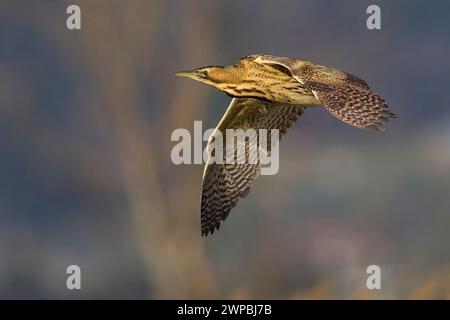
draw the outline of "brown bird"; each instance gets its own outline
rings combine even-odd
[[[232,66],[215,66],[205,67],[190,71],[175,73],[179,76],[185,76],[212,86],[233,97],[228,108],[208,142],[209,146],[215,138],[218,131],[223,132],[227,129],[278,129],[281,137],[286,131],[303,113],[305,108],[323,105],[334,117],[352,126],[383,132],[385,123],[396,116],[389,109],[383,98],[371,90],[365,81],[353,75],[331,68],[319,65],[309,61],[268,55],[250,55],[240,59]],[[261,163],[230,164],[206,163],[202,183],[201,208],[201,232],[204,236],[214,232],[227,217],[240,198],[246,196],[252,183],[260,173]],[[240,146],[248,150],[249,146]]]

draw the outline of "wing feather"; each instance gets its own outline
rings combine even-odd
[[[240,198],[244,197],[249,193],[250,187],[260,173],[261,165],[259,161],[253,164],[247,162],[242,164],[238,163],[231,164],[209,163],[209,160],[205,167],[202,184],[201,207],[201,227],[202,235],[205,236],[220,228],[221,222],[226,219],[232,208],[236,205]],[[246,130],[251,128],[256,130],[261,129],[267,129],[269,133],[271,129],[279,129],[280,138],[287,130],[300,116],[303,112],[303,107],[298,105],[282,105],[252,98],[234,98],[221,121],[209,140],[208,147],[212,144],[219,131],[225,136],[225,129],[239,129]],[[246,156],[256,146],[248,143],[244,146],[238,145],[239,140],[233,140],[235,150],[244,147]],[[226,155],[226,141],[223,146]],[[268,142],[268,152],[270,152],[270,142]],[[237,160],[237,155],[233,154],[235,161]]]
[[[269,64],[279,64],[290,71],[293,77],[307,88],[311,90],[319,102],[334,116],[345,123],[361,128],[379,131],[384,130],[385,123],[397,116],[389,110],[389,108],[384,99],[376,93],[372,91],[366,82],[358,77],[336,69],[315,64],[310,61],[265,55],[256,55],[254,61]]]

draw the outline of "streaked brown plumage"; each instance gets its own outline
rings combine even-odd
[[[233,97],[232,102],[208,142],[208,146],[218,133],[228,129],[280,129],[280,137],[303,113],[305,108],[323,105],[332,115],[346,123],[361,128],[379,131],[384,130],[384,124],[396,116],[389,109],[383,98],[373,92],[364,80],[345,72],[315,64],[309,61],[266,55],[251,55],[240,59],[235,65],[226,67],[205,67],[193,71],[176,73],[180,76],[185,76],[215,87]],[[241,198],[248,194],[251,184],[260,173],[260,163],[252,164],[206,164],[203,176],[201,204],[201,229],[204,236],[214,232]]]

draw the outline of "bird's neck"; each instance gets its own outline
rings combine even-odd
[[[229,95],[235,97],[251,97],[264,99],[270,101],[285,103],[295,103],[305,94],[311,94],[297,81],[291,77],[275,69],[259,64],[253,63],[251,64],[241,65],[230,67],[226,67],[221,70],[221,77],[222,81],[216,84],[217,89],[225,92]]]
[[[225,85],[223,84],[232,85],[236,85],[241,82],[244,75],[243,68],[236,66],[229,66],[225,67],[218,67],[214,68],[209,71],[208,75],[211,80],[218,85],[220,90],[220,85]]]

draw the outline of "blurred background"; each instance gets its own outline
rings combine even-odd
[[[1,0],[0,5],[0,298],[117,298],[162,299],[166,298],[385,299],[450,298],[450,97],[448,93],[450,76],[449,1],[253,1],[95,0],[61,1]],[[284,138],[280,149],[280,172],[274,176],[262,176],[256,181],[249,196],[238,204],[218,233],[205,239],[200,237],[199,208],[202,165],[174,165],[170,160],[172,130],[179,128],[193,129],[193,120],[203,120],[203,129],[215,127],[231,98],[207,86],[174,76],[175,71],[208,65],[229,65],[243,55],[263,53],[307,59],[352,73],[364,79],[385,98],[399,118],[389,124],[386,133],[365,132],[339,122],[323,109],[308,110]],[[72,3],[81,6],[82,31],[69,31],[66,27],[66,7]],[[73,263],[82,269],[82,291],[66,290],[66,268]],[[366,9],[371,3],[381,6],[382,30],[370,31],[366,28]],[[380,265],[382,291],[366,289],[367,265]]]

